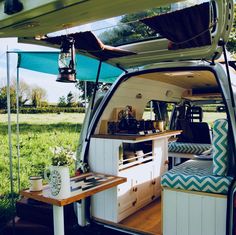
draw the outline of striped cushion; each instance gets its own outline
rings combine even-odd
[[[161,181],[162,186],[166,186],[166,187],[186,190],[206,192],[210,193],[227,194],[230,185],[233,179],[232,177],[218,176],[213,175],[212,172],[213,170],[212,161],[190,160],[175,167],[163,175]]]
[[[219,119],[214,122],[213,129],[213,173],[214,175],[225,176],[227,172],[227,154],[228,156],[227,149],[227,140],[228,124],[227,120],[223,119]]]
[[[168,150],[169,152],[182,153],[197,154],[201,154],[205,151],[210,149],[211,148],[211,144],[206,144],[190,143],[174,142],[170,142],[168,146]]]

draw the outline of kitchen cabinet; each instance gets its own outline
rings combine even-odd
[[[114,222],[119,222],[136,211],[149,203],[156,198],[160,196],[161,192],[160,180],[161,176],[168,168],[168,139],[172,136],[180,134],[180,131],[164,131],[166,132],[152,134],[143,136],[129,135],[120,136],[116,135],[93,135],[90,141],[89,156],[89,164],[92,171],[115,175],[127,178],[128,181],[118,186],[92,196],[91,203],[91,212],[93,217]],[[135,156],[135,154],[130,156],[130,147],[134,153],[136,149],[139,154]],[[129,156],[125,160],[125,156]]]

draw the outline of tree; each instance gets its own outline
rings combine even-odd
[[[230,52],[235,54],[236,52],[236,4],[234,4],[234,17],[232,29],[230,33],[229,40],[227,44],[227,50]]]
[[[87,82],[87,101],[89,101],[93,95],[94,88],[95,86],[95,82]],[[83,100],[84,102],[85,100],[85,85],[84,81],[80,81],[80,82],[76,84],[76,86],[81,92],[82,93],[79,98]],[[111,85],[112,84],[100,83],[99,82],[97,91],[100,92],[106,92],[109,88]]]
[[[30,100],[31,94],[31,90],[30,86],[26,83],[22,81],[19,84],[19,106],[23,106],[26,102]],[[0,88],[0,108],[5,109],[7,108],[7,86]],[[15,79],[13,83],[10,87],[11,104],[11,108],[15,108],[16,106],[16,89],[17,85]]]
[[[160,8],[156,8],[139,13],[128,14],[123,16],[120,21],[115,28],[102,32],[99,37],[105,44],[117,46],[123,44],[133,41],[137,40],[141,40],[150,37],[155,37],[156,35],[155,31],[154,31],[144,24],[136,20],[138,20],[146,17],[150,17],[162,13],[164,13],[170,10],[170,6]],[[232,28],[227,45],[227,50],[232,53],[236,53],[236,4],[234,4],[234,19]]]
[[[62,97],[59,97],[58,107],[66,107],[67,105],[65,96],[60,96]]]
[[[156,36],[156,32],[144,24],[138,21],[140,19],[153,16],[162,13],[166,12],[170,10],[170,6],[166,6],[166,7],[155,8],[141,12],[137,13],[129,14],[123,16],[120,21],[115,28],[106,31],[100,34],[99,37],[105,44],[117,46],[118,45],[130,42],[131,41],[138,41],[147,38],[154,37]]]
[[[80,81],[76,84],[76,88],[81,91],[81,94],[79,98],[81,98],[84,102],[85,100],[85,85],[84,81]],[[87,98],[89,101],[92,96],[94,88],[94,84],[96,83],[93,82],[86,82],[87,92]]]
[[[5,86],[0,89],[0,109],[6,109],[7,107],[7,87]],[[11,85],[10,90],[10,100],[11,108],[15,108],[16,106],[16,95],[15,90]]]
[[[74,97],[71,91],[67,94],[67,105],[68,107],[72,107],[74,105],[72,105],[74,102]]]
[[[38,86],[35,87],[32,89],[31,98],[32,105],[37,108],[40,107],[41,107],[41,102],[45,100],[46,98],[46,90],[40,87],[36,87]]]
[[[20,81],[19,84],[19,106],[21,106],[25,105],[26,102],[30,100],[31,96],[31,88],[26,82],[22,81]],[[14,79],[13,86],[13,87],[16,92],[17,85],[15,80]]]

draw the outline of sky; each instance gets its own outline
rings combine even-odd
[[[45,89],[47,93],[47,100],[51,103],[57,103],[60,96],[66,96],[70,91],[78,96],[79,92],[74,83],[69,84],[61,83],[56,82],[56,76],[27,70],[25,69],[20,69],[20,80],[25,82],[31,86],[37,86],[41,87]],[[17,49],[27,51],[45,51],[56,50],[46,47],[38,46],[19,43],[17,42],[17,38],[2,38],[0,41],[0,87],[6,85],[6,51],[12,51]],[[10,54],[10,71],[11,83],[16,77],[16,72],[17,58],[16,54]]]
[[[69,84],[56,82],[56,76],[43,73],[36,72],[23,69],[20,69],[20,80],[25,82],[32,86],[39,86],[45,89],[47,93],[47,100],[51,103],[57,103],[60,96],[66,96],[70,91],[78,96],[79,96],[79,92],[74,83]],[[45,51],[56,50],[51,48],[26,44],[18,43],[16,38],[0,38],[0,87],[6,85],[6,51],[20,50],[29,51]],[[47,36],[51,36],[63,34],[84,31],[89,30],[93,30],[94,33],[98,35],[100,33],[104,31],[104,27],[114,26],[119,21],[120,17],[116,17],[96,22],[92,24],[88,24],[78,27],[71,28],[68,31],[62,30]],[[16,74],[17,56],[14,54],[10,54],[10,76],[12,80],[16,78]],[[199,0],[204,1],[206,0]],[[188,1],[191,2],[191,0]]]
[[[25,82],[31,86],[39,86],[43,88],[47,91],[47,100],[51,103],[57,103],[60,96],[66,96],[70,91],[78,97],[81,92],[79,92],[74,83],[69,84],[56,82],[56,76],[27,70],[25,69],[20,69],[20,80]],[[56,50],[52,48],[33,45],[18,43],[16,38],[0,38],[0,87],[6,85],[6,51],[20,50],[27,51],[47,51]],[[93,30],[96,35],[102,32],[104,27],[114,26],[121,17],[115,17],[105,20],[96,22],[92,24],[86,24],[82,26],[70,28],[68,31],[64,30],[49,34],[47,36],[52,36],[70,33],[85,31],[89,30]],[[16,78],[17,55],[13,54],[10,54],[10,65],[11,77],[12,79]]]

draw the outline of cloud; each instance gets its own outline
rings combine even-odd
[[[74,84],[68,84],[60,83],[56,82],[56,76],[50,75],[44,73],[40,73],[23,69],[20,69],[20,80],[23,80],[31,86],[37,86],[41,87],[45,89],[47,93],[47,97],[49,102],[58,102],[60,96],[66,96],[70,91],[78,94],[78,90]],[[33,45],[18,43],[16,38],[6,38],[4,39],[0,39],[0,87],[5,86],[6,84],[6,51],[12,51],[18,49],[25,51],[47,51],[56,50],[52,48]],[[17,64],[17,54],[13,53],[10,53],[10,79],[16,78]]]

